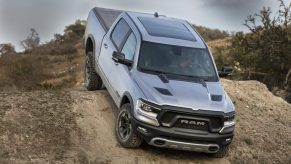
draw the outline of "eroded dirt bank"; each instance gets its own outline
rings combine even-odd
[[[50,91],[14,92],[0,92],[0,163],[24,163],[28,162],[43,163],[179,163],[291,163],[291,105],[280,98],[272,95],[263,84],[254,81],[242,82],[235,82],[227,80],[223,80],[223,84],[235,103],[237,110],[237,123],[234,141],[232,145],[229,156],[223,159],[212,159],[204,154],[162,149],[155,148],[144,144],[141,149],[130,150],[121,148],[115,139],[114,132],[114,124],[116,109],[106,90],[91,92],[84,91],[83,89],[76,89],[69,91]]]

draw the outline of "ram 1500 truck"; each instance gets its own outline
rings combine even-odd
[[[158,147],[203,152],[216,157],[223,157],[228,151],[229,145],[232,141],[235,122],[235,108],[230,98],[225,91],[218,76],[228,74],[224,72],[218,72],[209,48],[191,24],[186,21],[159,15],[158,13],[152,14],[147,14],[99,8],[93,8],[89,14],[84,39],[86,56],[85,71],[85,87],[90,91],[99,89],[104,85],[107,89],[114,102],[120,109],[116,121],[115,131],[118,142],[125,148],[137,148],[144,141],[151,145]]]

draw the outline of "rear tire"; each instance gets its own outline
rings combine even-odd
[[[121,108],[121,109],[117,117],[115,127],[115,131],[116,137],[121,146],[125,148],[138,148],[142,144],[143,140],[138,136],[136,131],[132,126],[132,117],[130,111],[131,107],[130,104],[124,104]]]
[[[102,85],[102,80],[98,74],[96,72],[94,68],[94,65],[93,52],[88,52],[86,55],[84,76],[84,80],[85,86],[88,91],[92,91],[101,89]]]
[[[220,148],[218,152],[213,154],[209,154],[211,157],[216,158],[221,158],[225,157],[228,153],[229,149],[229,145],[225,145],[227,146],[220,146]]]

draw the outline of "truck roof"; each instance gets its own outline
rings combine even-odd
[[[187,21],[168,17],[164,16],[160,16],[153,14],[149,14],[141,13],[126,11],[110,9],[101,8],[95,7],[93,10],[97,17],[103,24],[104,30],[108,31],[114,22],[120,14],[125,14],[129,16],[139,30],[142,36],[143,40],[153,42],[183,46],[187,47],[204,48],[206,47],[204,43],[199,35]]]

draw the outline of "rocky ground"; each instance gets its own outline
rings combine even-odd
[[[265,85],[255,81],[237,81],[223,80],[223,84],[235,103],[237,115],[237,122],[234,140],[229,155],[222,159],[214,159],[200,153],[186,152],[174,150],[160,149],[145,144],[139,149],[124,149],[117,142],[114,136],[114,125],[117,109],[114,105],[106,90],[91,92],[87,92],[81,87],[64,91],[46,91],[14,92],[4,91],[0,93],[0,163],[168,163],[285,163],[291,163],[291,105],[287,103],[282,99],[271,94],[268,90]]]

